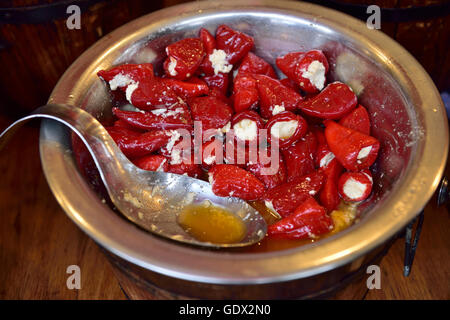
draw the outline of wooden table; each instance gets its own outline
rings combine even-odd
[[[127,299],[156,298],[153,294],[139,289],[115,269],[111,265],[95,243],[73,224],[59,206],[50,191],[41,169],[38,147],[38,125],[23,127],[0,155],[0,299]],[[446,207],[437,208],[427,205],[423,229],[411,275],[407,279],[402,274],[404,251],[404,241],[400,239],[396,241],[380,264],[382,274],[380,290],[367,290],[365,280],[355,282],[336,294],[335,299],[450,299],[450,217]],[[69,290],[66,285],[68,275],[65,271],[69,265],[78,265],[81,270],[81,290]],[[0,117],[0,130],[12,121]]]

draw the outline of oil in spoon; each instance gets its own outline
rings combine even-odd
[[[221,244],[230,244],[239,242],[246,236],[246,226],[242,220],[231,212],[223,208],[216,206],[203,204],[191,205],[185,207],[178,217],[178,222],[183,229],[193,237],[200,241]]]

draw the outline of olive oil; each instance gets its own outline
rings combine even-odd
[[[230,244],[240,242],[246,236],[246,226],[242,220],[231,212],[220,207],[211,205],[189,205],[180,214],[178,218],[178,223],[182,226],[184,230],[199,241],[224,244]]]

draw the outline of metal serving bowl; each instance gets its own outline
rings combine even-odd
[[[42,165],[49,184],[57,200],[72,220],[132,275],[166,289],[188,296],[219,298],[272,298],[310,296],[325,292],[347,278],[366,263],[426,205],[439,183],[446,161],[448,150],[448,135],[447,120],[441,99],[431,79],[415,59],[403,48],[381,32],[368,29],[364,23],[339,12],[306,3],[265,0],[224,1],[193,2],[165,9],[142,17],[123,26],[100,40],[75,61],[62,77],[53,91],[49,102],[70,104],[84,108],[100,119],[108,118],[111,114],[111,102],[106,88],[96,75],[97,71],[119,64],[151,62],[160,66],[166,45],[180,39],[196,35],[202,26],[214,32],[218,25],[225,24],[254,36],[256,53],[273,64],[276,57],[289,51],[321,48],[330,60],[330,80],[339,80],[350,85],[358,95],[360,103],[368,108],[373,126],[373,135],[381,141],[382,147],[375,169],[373,196],[359,208],[359,221],[341,233],[309,245],[287,250],[263,253],[242,253],[213,251],[184,246],[156,237],[137,228],[114,212],[91,187],[90,181],[80,174],[71,151],[70,134],[63,126],[47,121],[41,127],[40,146]]]

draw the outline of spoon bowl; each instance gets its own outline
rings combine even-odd
[[[230,197],[221,197],[214,195],[208,182],[183,175],[163,172],[142,170],[129,161],[120,150],[103,126],[89,113],[79,108],[62,104],[49,104],[36,109],[32,114],[16,121],[0,134],[0,149],[5,145],[8,137],[18,129],[20,125],[33,118],[46,118],[55,120],[67,126],[77,134],[85,144],[92,156],[112,202],[119,211],[128,219],[140,227],[157,235],[177,241],[193,245],[218,248],[225,247],[240,247],[254,244],[258,242],[266,235],[267,227],[264,219],[256,210],[241,199]],[[182,228],[177,220],[180,213],[189,205],[214,205],[222,208],[236,216],[244,223],[246,232],[242,240],[232,243],[216,243],[197,240]]]

